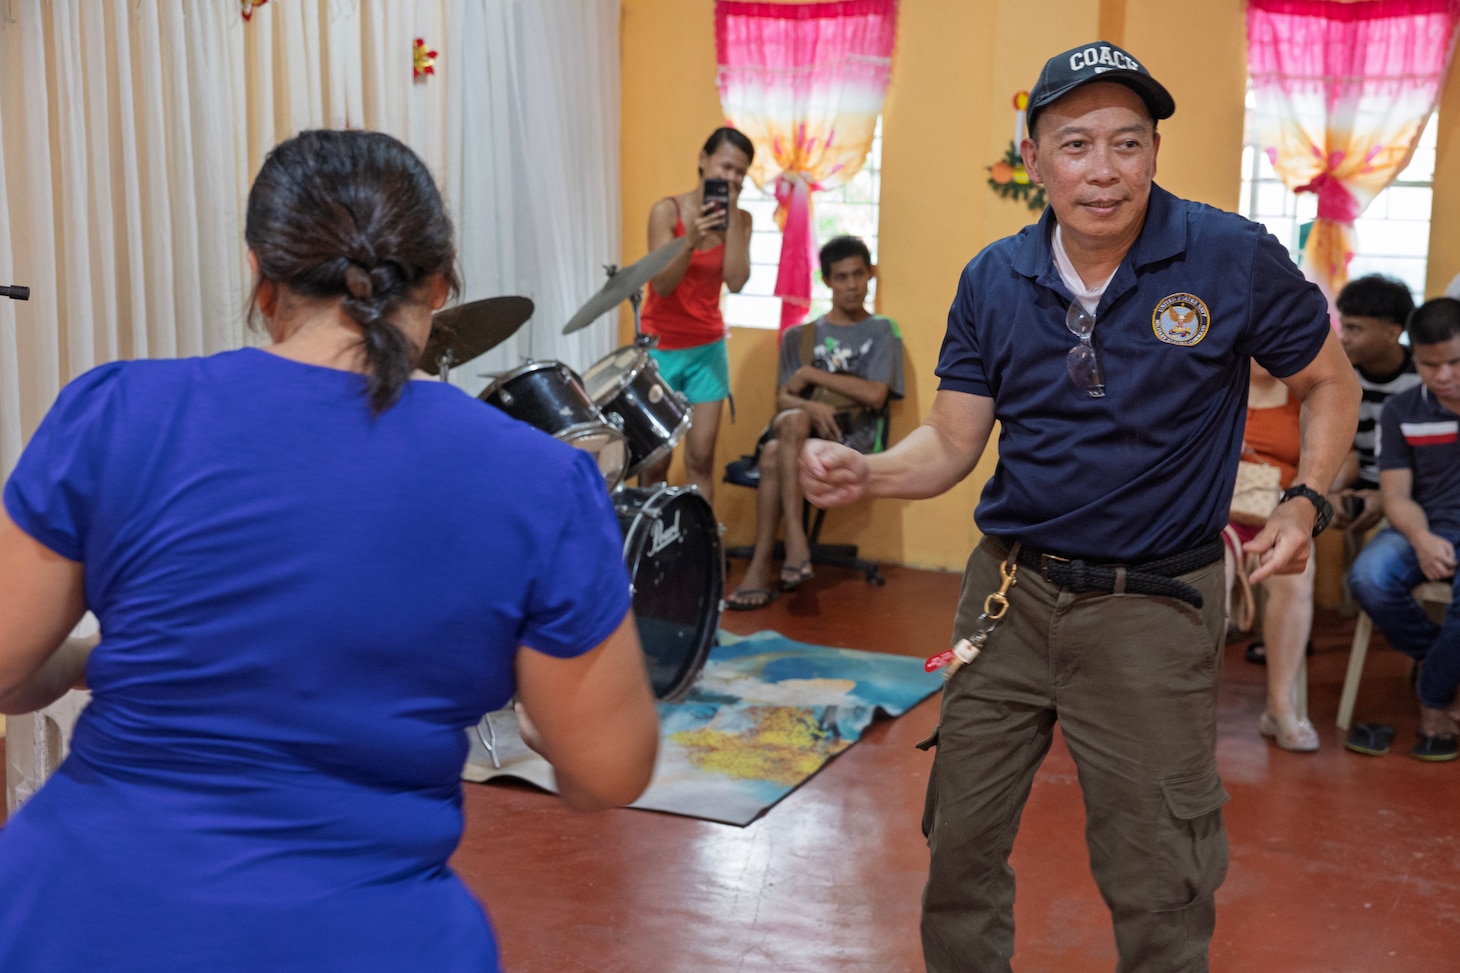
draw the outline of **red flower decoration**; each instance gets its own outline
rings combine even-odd
[[[437,51],[429,49],[425,41],[421,38],[415,38],[413,54],[413,77],[418,79],[426,75],[434,75],[434,60],[439,55]]]
[[[268,0],[240,0],[242,17],[246,21],[250,20],[255,9],[262,6],[268,2]]]

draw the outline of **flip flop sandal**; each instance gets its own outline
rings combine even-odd
[[[1445,734],[1430,735],[1421,733],[1417,742],[1409,754],[1416,759],[1429,762],[1442,762],[1456,760],[1460,755],[1460,740],[1455,735]]]
[[[725,606],[731,610],[740,611],[758,610],[766,608],[778,598],[780,593],[771,589],[757,588],[750,589],[735,589],[725,600]]]
[[[795,566],[784,566],[780,575],[780,584],[782,592],[789,592],[794,590],[802,584],[814,578],[814,572],[810,560],[808,559]]]
[[[1388,754],[1395,732],[1394,726],[1361,722],[1353,724],[1344,745],[1349,751],[1372,756],[1383,756]]]

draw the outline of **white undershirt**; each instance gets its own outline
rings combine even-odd
[[[1087,287],[1076,270],[1063,244],[1060,225],[1056,224],[1052,241],[1053,254],[1056,266],[1063,281],[1072,294],[1086,309],[1093,316],[1104,293],[1115,271],[1092,287]]]

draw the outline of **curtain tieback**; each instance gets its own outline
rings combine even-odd
[[[789,211],[798,192],[802,194],[804,198],[809,197],[809,192],[820,191],[825,187],[804,172],[792,170],[782,172],[774,179],[773,190],[779,209],[782,213]]]
[[[1359,214],[1359,207],[1356,199],[1329,170],[1325,170],[1310,182],[1293,190],[1296,193],[1310,192],[1316,194],[1318,203],[1317,218],[1351,225]]]
[[[775,178],[774,189],[778,204],[776,216],[783,230],[781,254],[774,293],[783,300],[782,329],[800,321],[811,302],[811,276],[817,261],[815,238],[811,222],[811,192],[822,187],[806,173],[792,170],[783,172]]]

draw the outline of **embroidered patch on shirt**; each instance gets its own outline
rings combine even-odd
[[[1401,423],[1401,431],[1407,444],[1411,446],[1424,446],[1452,444],[1460,440],[1460,420],[1417,423]]]
[[[1197,296],[1187,293],[1175,293],[1161,300],[1154,309],[1152,320],[1153,331],[1161,341],[1175,345],[1190,346],[1197,344],[1203,339],[1210,326],[1210,318],[1207,306]]]

